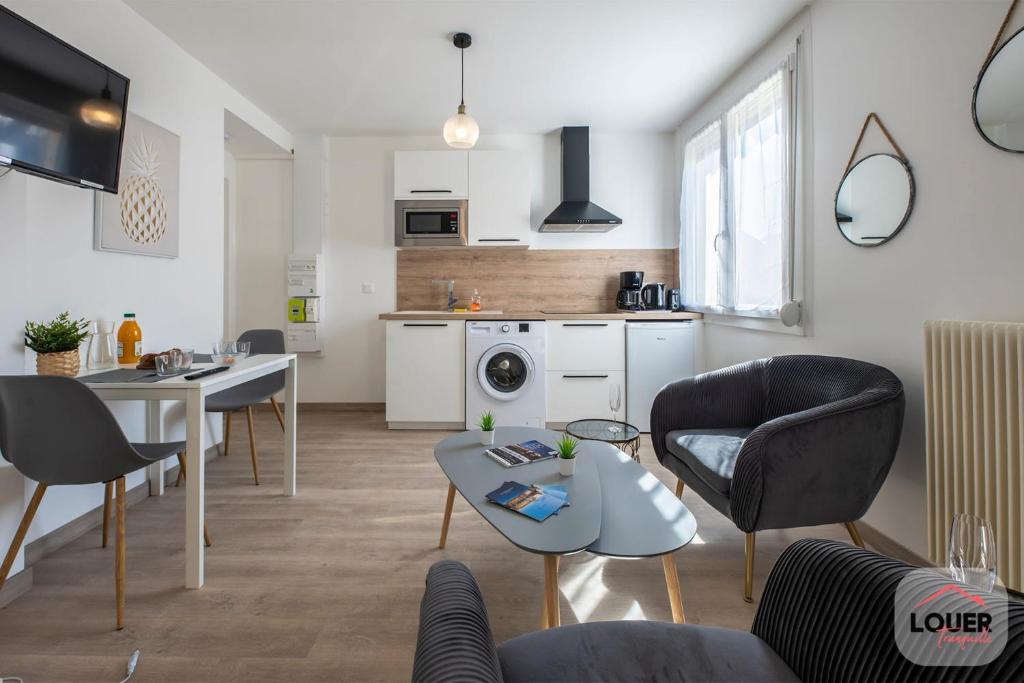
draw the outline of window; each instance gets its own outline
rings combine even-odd
[[[787,60],[717,119],[696,133],[685,145],[680,212],[680,270],[684,304],[693,309],[716,313],[760,317],[777,317],[780,307],[793,297],[792,273],[794,224],[794,115],[791,60]]]

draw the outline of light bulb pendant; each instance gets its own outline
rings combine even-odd
[[[479,127],[474,118],[466,113],[466,107],[464,101],[464,50],[471,45],[472,40],[470,35],[465,33],[456,33],[453,37],[453,44],[460,49],[460,102],[456,114],[448,119],[443,126],[443,136],[447,144],[451,147],[461,149],[472,148],[477,142],[479,135]]]

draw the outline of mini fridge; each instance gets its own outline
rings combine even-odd
[[[654,399],[660,389],[666,384],[695,374],[695,339],[697,325],[693,320],[658,322],[626,322],[626,421],[635,426],[642,432],[650,432],[650,415]]]

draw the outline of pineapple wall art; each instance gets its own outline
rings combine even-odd
[[[180,164],[180,140],[178,136],[137,115],[129,113],[123,141],[118,195],[96,192],[95,247],[99,250],[171,258],[178,257],[179,230],[178,225],[178,199]]]

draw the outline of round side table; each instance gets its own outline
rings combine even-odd
[[[568,423],[565,428],[566,433],[578,439],[601,441],[614,445],[639,463],[640,430],[633,425],[620,421],[605,419],[584,419]]]

